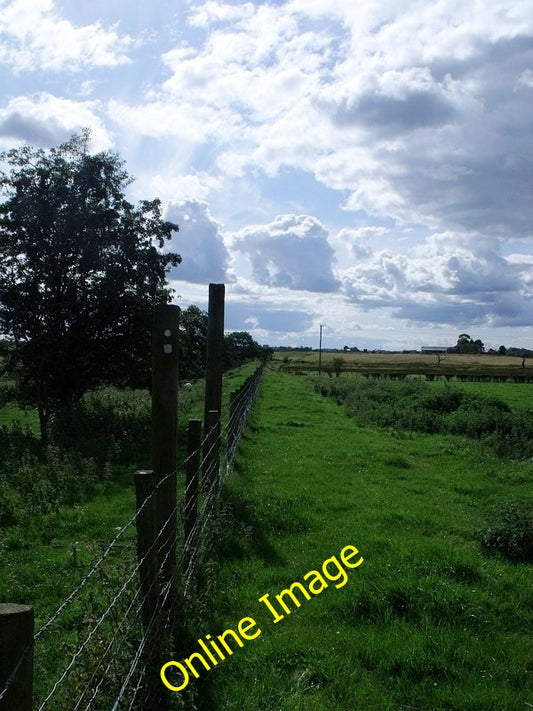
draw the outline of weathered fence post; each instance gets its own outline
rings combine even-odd
[[[163,577],[167,581],[173,580],[175,574],[177,522],[177,418],[178,396],[178,347],[179,307],[171,305],[163,305],[154,312],[153,336],[152,407],[152,463],[155,479],[154,484],[159,487],[155,495],[156,535],[160,534],[159,559]]]
[[[209,410],[207,414],[207,419],[205,425],[206,436],[204,442],[204,489],[210,494],[216,495],[218,493],[220,473],[220,412],[216,410]]]
[[[33,681],[33,652],[34,616],[33,608],[29,606],[9,603],[0,603],[0,696],[3,692],[6,684],[10,680],[9,686],[0,701],[0,711],[32,711]],[[11,681],[10,677],[16,671]]]
[[[194,564],[196,548],[196,537],[195,532],[197,521],[198,493],[198,482],[201,457],[202,421],[197,420],[189,420],[188,437],[188,455],[186,467],[185,512],[185,550],[184,565],[186,577],[190,575],[190,569]]]
[[[209,425],[208,420],[210,411],[217,411],[219,420],[221,411],[222,395],[223,356],[224,334],[224,308],[225,284],[210,284],[209,289],[208,327],[207,344],[206,387],[204,409],[204,436],[205,440],[204,449],[204,478],[206,478],[207,470],[212,465],[208,453],[209,449],[208,442]]]

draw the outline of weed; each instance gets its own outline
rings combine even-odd
[[[533,563],[533,502],[510,500],[502,503],[490,513],[490,521],[481,532],[481,541],[484,549],[492,553],[500,554],[511,561]]]

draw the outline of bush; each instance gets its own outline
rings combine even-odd
[[[101,465],[107,461],[118,463],[129,463],[150,450],[151,425],[151,399],[148,391],[138,390],[123,390],[113,387],[105,387],[88,393],[70,409],[57,413],[52,420],[50,440],[61,449],[78,451],[85,457],[95,458]]]
[[[41,458],[27,450],[20,458],[7,460],[0,472],[0,528],[24,522],[27,518],[42,514],[56,513],[61,504],[72,504],[80,502],[96,492],[101,484],[109,479],[110,473],[108,466],[99,467],[93,459],[82,458],[79,454],[63,452],[56,447],[50,446]]]
[[[514,562],[533,562],[533,502],[515,501],[510,501],[502,504],[499,509],[495,509],[491,516],[491,522],[481,531],[481,540],[483,548],[489,552],[499,554]]]

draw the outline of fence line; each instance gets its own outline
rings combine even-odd
[[[118,543],[154,501],[167,481],[195,461],[194,477],[188,479],[183,489],[145,554],[123,573],[123,583],[95,618],[67,664],[39,705],[39,711],[44,711],[58,694],[73,670],[79,667],[83,657],[89,657],[89,648],[94,645],[96,659],[88,659],[86,672],[80,686],[75,692],[68,690],[69,707],[63,702],[62,708],[77,711],[101,708],[109,709],[110,686],[119,687],[113,702],[112,710],[132,707],[138,697],[143,696],[143,705],[149,702],[151,679],[146,678],[146,666],[153,652],[150,648],[156,630],[165,629],[170,636],[173,586],[181,579],[183,583],[182,593],[186,595],[198,565],[207,527],[215,509],[221,485],[232,470],[239,442],[260,383],[263,368],[259,367],[231,397],[229,413],[224,428],[218,426],[215,438],[209,430],[176,470],[162,478],[138,506],[134,515],[125,523],[79,583],[38,630],[13,667],[13,671],[0,689],[0,709],[24,662],[51,629],[78,602],[83,607],[84,597],[93,589],[88,583],[96,581],[118,548]],[[137,633],[138,641],[133,647],[129,667],[124,675],[113,669],[117,663],[117,647],[123,656],[122,642],[129,649],[134,628],[139,626],[138,618],[152,590],[160,586],[158,604],[143,630]],[[193,504],[196,515],[190,517],[177,553],[177,539],[163,534],[170,520],[178,514],[182,516],[184,526]],[[142,566],[155,550],[158,560],[157,573],[144,590],[137,579]],[[210,460],[214,452],[220,452],[224,461],[205,482],[206,463]],[[176,559],[171,578],[165,575],[170,555]],[[96,591],[104,597],[104,588],[100,585]]]

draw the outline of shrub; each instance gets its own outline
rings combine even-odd
[[[107,461],[125,463],[129,463],[140,453],[149,452],[151,431],[151,402],[149,392],[140,390],[122,390],[112,387],[105,387],[86,394],[82,399],[71,408],[58,413],[54,417],[51,429],[51,441],[62,449],[79,451],[84,457],[95,458],[101,464]]]
[[[514,500],[501,504],[499,508],[495,510],[491,516],[491,521],[481,532],[481,539],[482,545],[487,552],[500,554],[510,560],[533,563],[533,502],[518,501]]]

